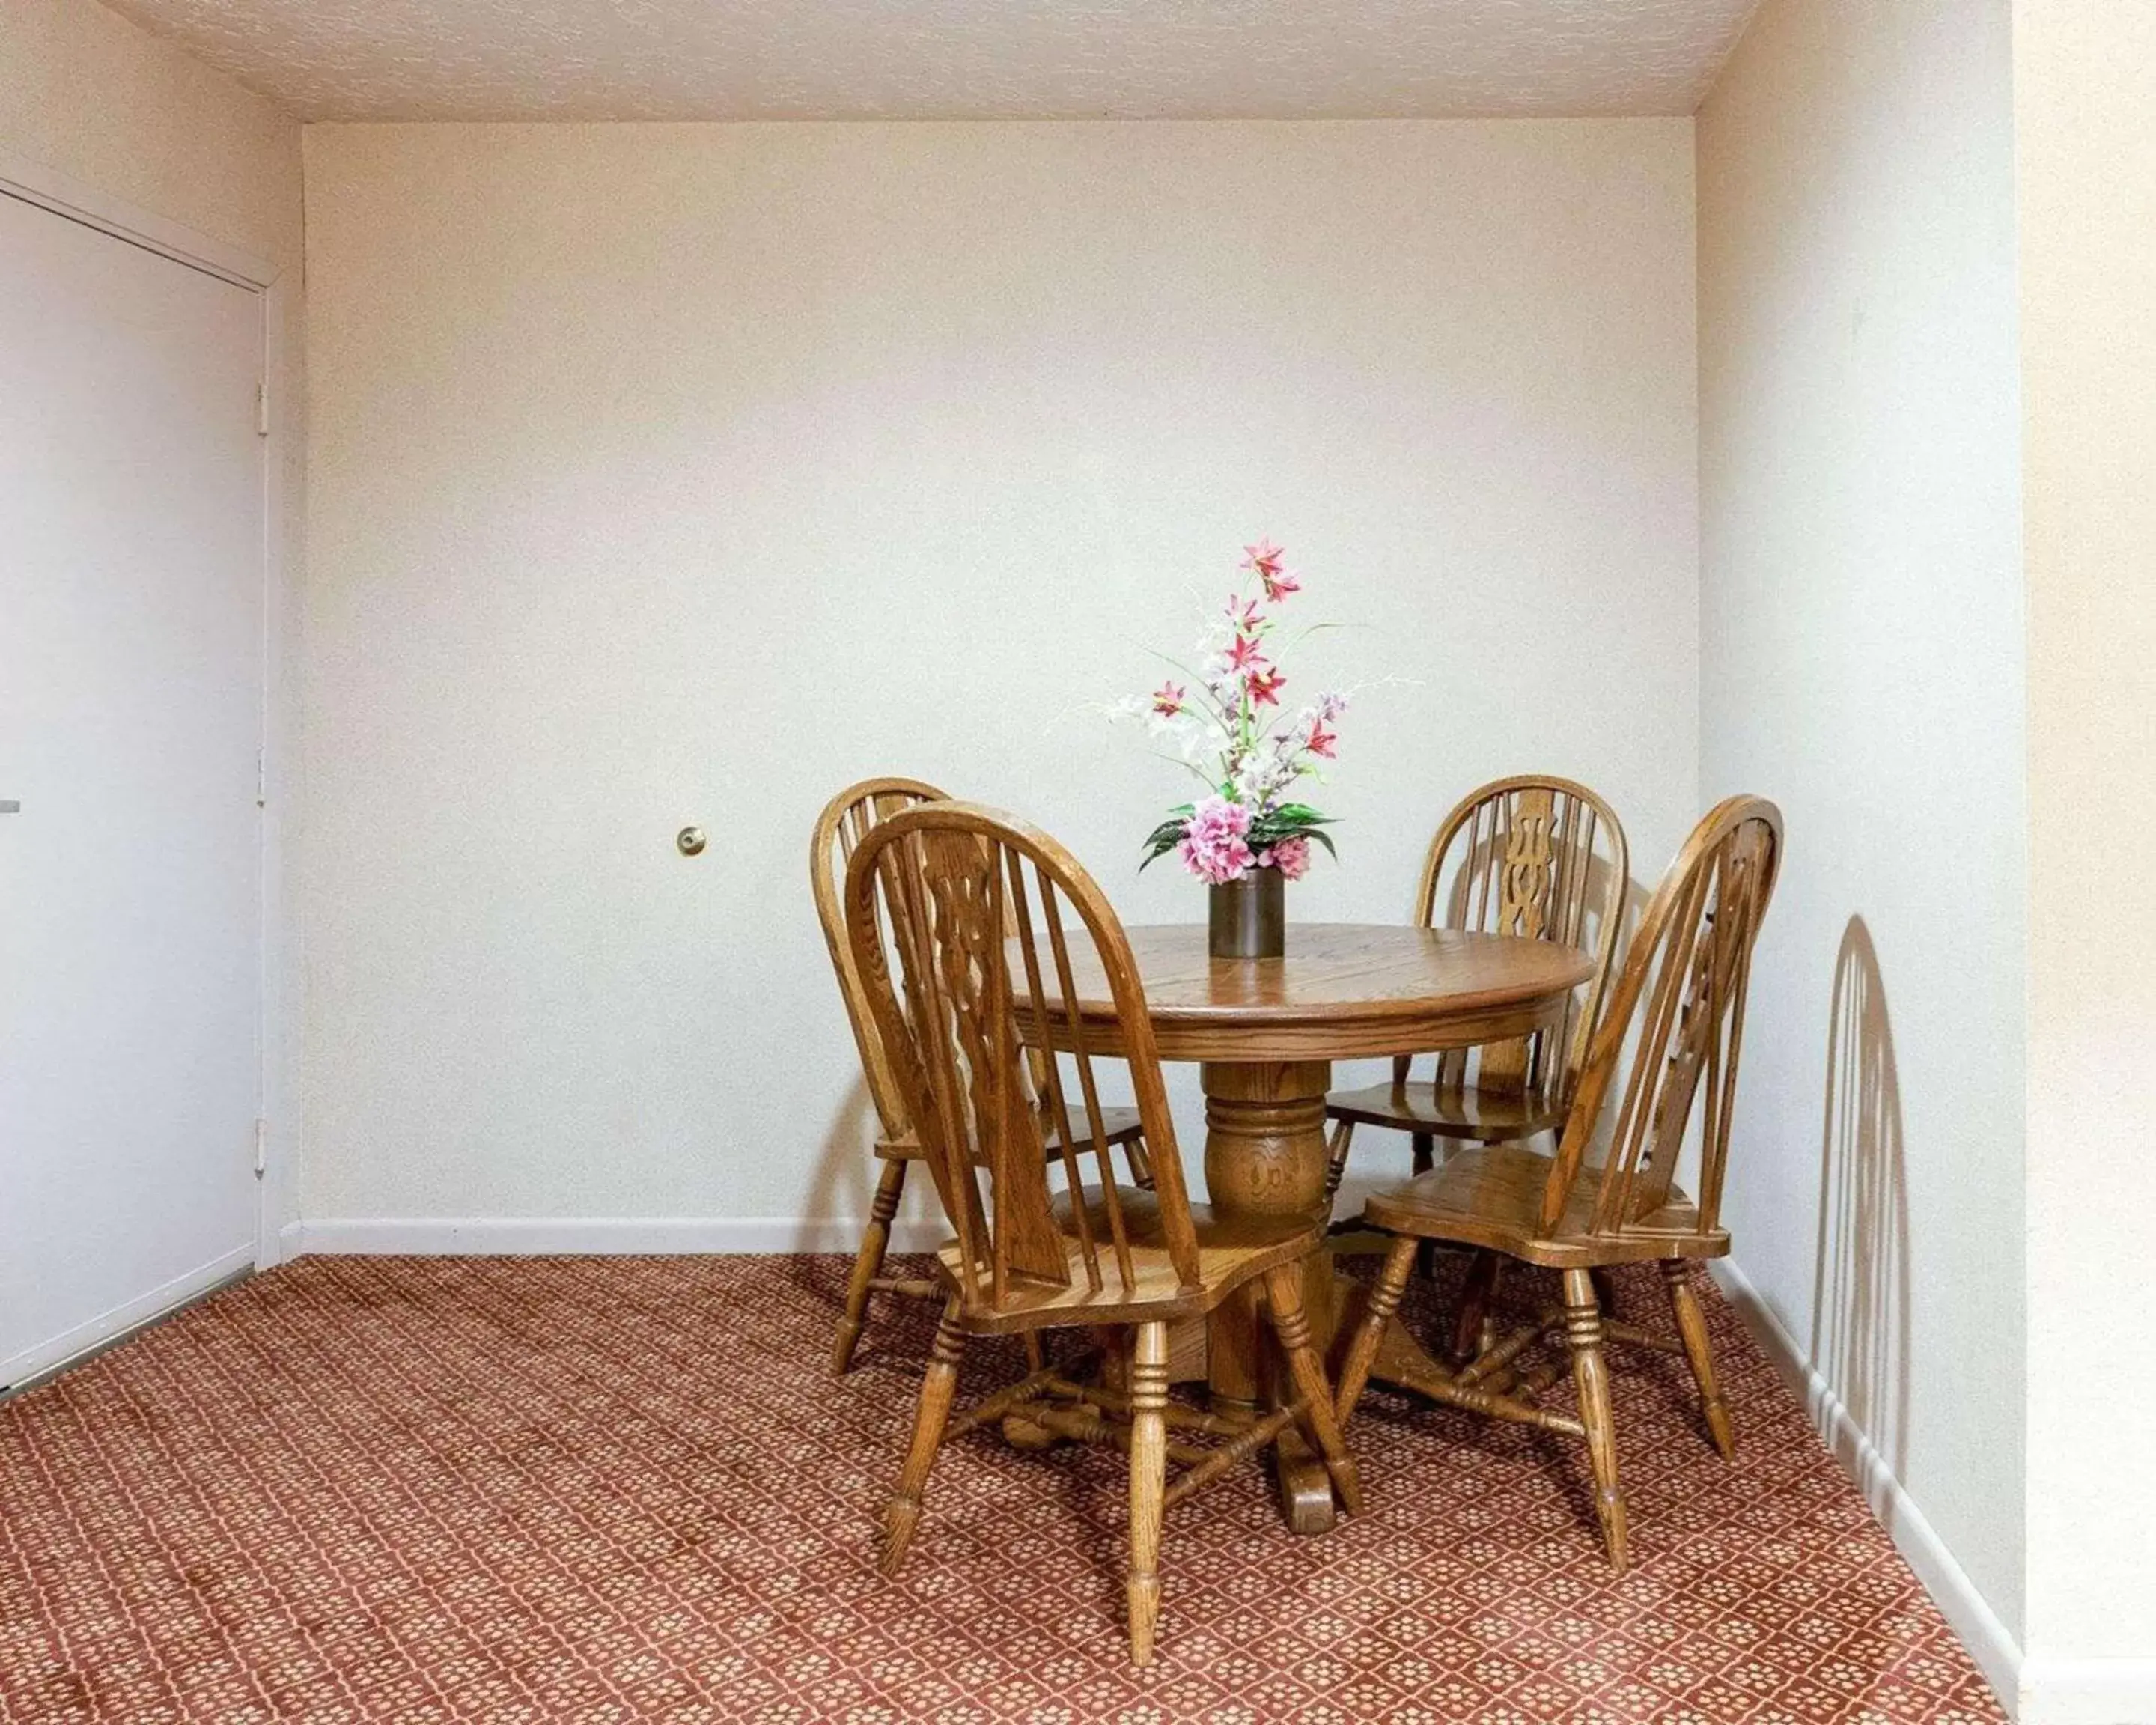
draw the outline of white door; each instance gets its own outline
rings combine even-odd
[[[264,326],[260,294],[0,193],[0,1385],[64,1360],[252,1263],[256,1231],[254,1159],[261,987],[258,752],[264,731],[264,447],[256,431]]]

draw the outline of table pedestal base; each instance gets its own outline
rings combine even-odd
[[[1262,1225],[1313,1216],[1322,1208],[1327,1158],[1324,1135],[1324,1097],[1332,1081],[1329,1061],[1200,1064],[1208,1127],[1204,1165],[1208,1197],[1217,1220],[1250,1219]],[[1214,1411],[1246,1422],[1286,1394],[1285,1368],[1259,1307],[1260,1291],[1255,1283],[1238,1291],[1208,1320],[1207,1378]],[[1334,1525],[1335,1504],[1331,1480],[1321,1461],[1291,1426],[1275,1443],[1276,1470],[1284,1516],[1295,1533],[1322,1533]],[[1319,1253],[1306,1275],[1305,1304],[1321,1352],[1332,1335],[1331,1276]]]

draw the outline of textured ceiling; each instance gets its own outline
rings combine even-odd
[[[113,0],[127,14],[309,119],[876,119],[1440,116],[1691,113],[1735,39],[1754,0]]]

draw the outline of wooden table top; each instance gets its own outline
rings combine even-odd
[[[1290,922],[1283,958],[1255,962],[1210,959],[1204,924],[1142,925],[1127,928],[1162,1058],[1171,1060],[1263,1061],[1348,1059],[1466,1046],[1526,1034],[1593,973],[1589,957],[1550,941],[1399,926]],[[1106,979],[1087,942],[1073,941],[1070,956],[1085,1042],[1092,1053],[1117,1052]],[[1054,1045],[1067,1048],[1072,1041],[1050,962],[1043,965]]]

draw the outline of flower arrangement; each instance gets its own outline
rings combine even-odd
[[[1345,695],[1328,691],[1291,714],[1280,699],[1287,680],[1270,646],[1278,610],[1301,584],[1285,567],[1281,547],[1262,540],[1245,548],[1244,581],[1200,639],[1195,670],[1170,661],[1187,680],[1168,680],[1146,701],[1126,704],[1147,714],[1155,733],[1175,742],[1179,761],[1209,785],[1209,795],[1176,808],[1147,838],[1142,868],[1173,850],[1190,874],[1215,886],[1235,883],[1255,870],[1276,869],[1289,881],[1307,872],[1313,841],[1337,856],[1324,815],[1290,794],[1302,778],[1322,777],[1318,762],[1335,759],[1335,724],[1348,706]]]

